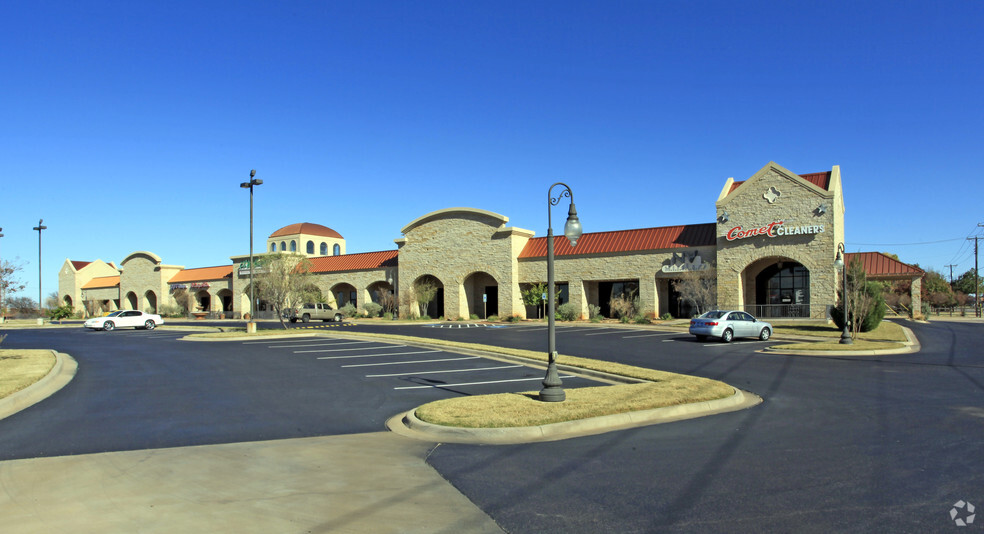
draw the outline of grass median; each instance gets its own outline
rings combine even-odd
[[[56,360],[51,350],[31,349],[0,349],[0,399],[4,398],[24,389],[38,381],[49,373],[55,364]]]

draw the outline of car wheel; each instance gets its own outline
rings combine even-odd
[[[705,341],[707,338],[707,336],[705,335],[695,335],[695,336],[698,341]]]
[[[336,322],[340,322],[343,320],[343,316],[340,314],[336,314],[334,317],[334,321]]]
[[[763,328],[761,332],[760,331],[759,339],[762,341],[766,341],[770,338],[771,334],[771,332],[769,328]]]
[[[147,320],[144,325],[145,330],[151,330],[155,329],[156,325],[156,323],[152,320]]]
[[[115,324],[111,321],[107,321],[104,323],[103,330],[106,331],[110,331],[114,330],[115,326]]]
[[[310,315],[308,314],[304,314],[302,317],[302,322],[304,323],[308,323],[310,320]]]
[[[733,336],[733,331],[730,329],[726,329],[723,333],[721,337],[722,341],[726,343],[730,343],[733,339],[734,335]]]

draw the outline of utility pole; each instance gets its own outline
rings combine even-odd
[[[950,271],[950,278],[951,294],[953,290],[953,267],[957,266],[955,265],[946,265],[943,267],[948,267]],[[950,306],[950,316],[952,317],[953,310],[953,306]]]
[[[978,268],[978,243],[979,237],[976,236],[972,238],[967,238],[968,240],[973,239],[975,244],[974,255],[975,253],[975,266],[974,270],[975,274],[975,301],[974,305],[975,309],[975,317],[981,317],[980,294],[980,280]],[[978,223],[978,226],[984,226],[984,225]]]

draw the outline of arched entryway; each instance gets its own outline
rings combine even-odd
[[[755,262],[746,269],[745,280],[746,310],[758,317],[810,317],[810,306],[811,298],[809,270],[799,262],[786,258],[771,258]]]
[[[340,308],[350,303],[355,307],[358,308],[358,295],[356,289],[353,285],[346,283],[341,283],[331,287],[331,296],[329,299],[329,304],[333,299],[335,308]]]
[[[211,310],[211,297],[207,290],[200,290],[195,294],[196,306],[196,311],[207,312]]]
[[[147,312],[156,314],[158,312],[157,295],[152,291],[148,290],[144,296],[146,302]]]
[[[125,309],[132,310],[138,310],[138,298],[136,294],[132,291],[127,293],[125,297],[124,302]]]
[[[443,317],[445,313],[444,308],[444,285],[437,277],[430,275],[423,275],[416,280],[413,285],[413,290],[412,315],[425,315],[431,318]],[[418,297],[428,296],[432,297],[425,304],[420,300],[427,300]]]
[[[461,313],[467,318],[474,316],[484,319],[493,315],[498,315],[498,282],[493,276],[485,272],[476,272],[466,277],[462,285],[463,297],[462,302],[465,306]]]
[[[233,311],[233,294],[231,290],[227,289],[223,289],[218,291],[217,296],[221,303],[221,310],[227,313]]]
[[[391,283],[383,281],[378,281],[371,284],[367,288],[371,301],[382,306],[382,313],[393,313],[396,309],[397,305],[394,288]]]

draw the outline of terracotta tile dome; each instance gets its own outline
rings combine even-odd
[[[320,236],[340,239],[344,239],[339,233],[332,229],[322,225],[305,222],[292,224],[279,229],[269,236],[271,238],[290,235],[303,234]]]

